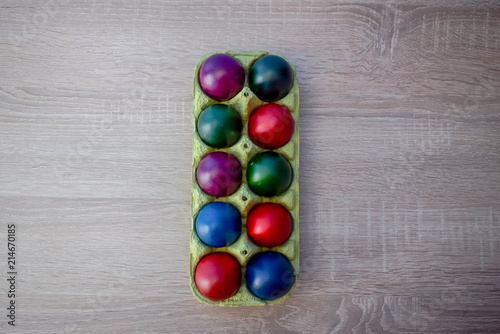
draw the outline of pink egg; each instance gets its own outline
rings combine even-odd
[[[245,80],[245,74],[244,69],[240,63],[232,56],[225,54],[214,54],[205,60],[200,69],[199,74],[199,81],[202,88],[206,95],[213,99],[220,101],[224,101],[229,100],[238,94],[243,88]]]

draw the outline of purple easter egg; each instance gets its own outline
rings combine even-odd
[[[239,93],[244,86],[245,74],[243,66],[232,56],[225,54],[214,54],[205,60],[200,69],[199,74],[199,81],[202,88],[206,94],[213,99],[220,101],[229,100]]]
[[[202,190],[211,196],[220,197],[228,196],[234,193],[240,186],[242,182],[242,166],[236,157],[230,154],[223,152],[212,152],[202,158],[198,166],[196,173],[197,181]]]

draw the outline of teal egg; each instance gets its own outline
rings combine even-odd
[[[255,93],[259,99],[269,102],[275,102],[285,97],[289,92],[293,86],[294,76],[292,68],[285,59],[275,55],[267,55],[256,60],[252,65],[249,71],[249,88]]]
[[[197,124],[197,130],[200,137],[207,145],[216,148],[224,148],[232,146],[238,141],[241,136],[242,130],[242,120],[240,115],[236,109],[224,104],[214,104],[203,110],[198,119]]]

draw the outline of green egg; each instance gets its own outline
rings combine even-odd
[[[293,170],[288,160],[282,155],[278,153],[270,151],[265,151],[254,156],[250,161],[247,167],[246,175],[248,184],[251,190],[258,195],[268,197],[280,195],[286,191],[291,185],[293,178]]]
[[[207,145],[216,148],[224,148],[232,146],[238,141],[241,136],[242,130],[242,120],[240,115],[237,110],[225,104],[215,104],[204,109],[198,119],[197,126],[197,130],[200,137]]]

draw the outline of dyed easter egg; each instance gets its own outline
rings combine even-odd
[[[197,130],[200,137],[207,145],[216,148],[224,148],[232,146],[238,141],[241,136],[242,130],[242,120],[240,115],[236,109],[224,104],[214,104],[203,110],[197,122]]]
[[[277,203],[262,203],[252,209],[247,218],[247,233],[250,239],[258,246],[271,248],[281,245],[288,240],[292,230],[292,219],[290,214],[285,207]]]
[[[266,151],[257,154],[251,159],[247,166],[246,175],[248,184],[251,190],[258,195],[268,197],[280,195],[286,191],[291,185],[293,178],[293,170],[288,160],[282,155],[278,153],[270,151]]]
[[[217,252],[206,255],[202,258],[198,264],[195,271],[195,283],[201,294],[210,299],[215,301],[227,299],[237,293],[241,285],[242,276],[239,262],[230,254],[221,252]]]
[[[211,202],[203,207],[198,214],[195,222],[196,232],[202,241],[209,246],[218,248],[230,245],[237,240],[241,233],[241,216],[239,211],[231,204],[224,202]]]
[[[282,105],[271,103],[269,104],[265,104],[252,111],[248,124],[248,134],[252,142],[261,148],[270,149],[276,149],[281,147],[287,143],[293,135],[295,122],[288,108]]]
[[[202,190],[211,196],[220,197],[228,196],[232,194],[240,187],[242,180],[242,166],[236,157],[230,154],[223,152],[212,152],[202,158],[198,166],[196,173],[197,182]]]
[[[286,96],[292,88],[294,79],[293,71],[290,65],[281,57],[273,55],[266,55],[255,61],[250,68],[249,73],[249,87],[257,96],[260,99],[267,102],[274,102],[279,100]]]
[[[215,54],[207,58],[202,65],[199,72],[199,81],[204,93],[213,99],[220,101],[224,101],[229,100],[238,94],[244,86],[245,78],[245,71],[241,64],[233,57],[227,54],[219,53],[221,54]]]
[[[279,252],[267,251],[258,253],[251,258],[247,264],[246,277],[246,282],[249,289],[253,294],[260,298],[267,300],[272,300],[280,298],[288,292],[293,285],[295,281],[294,269],[288,258]]]

